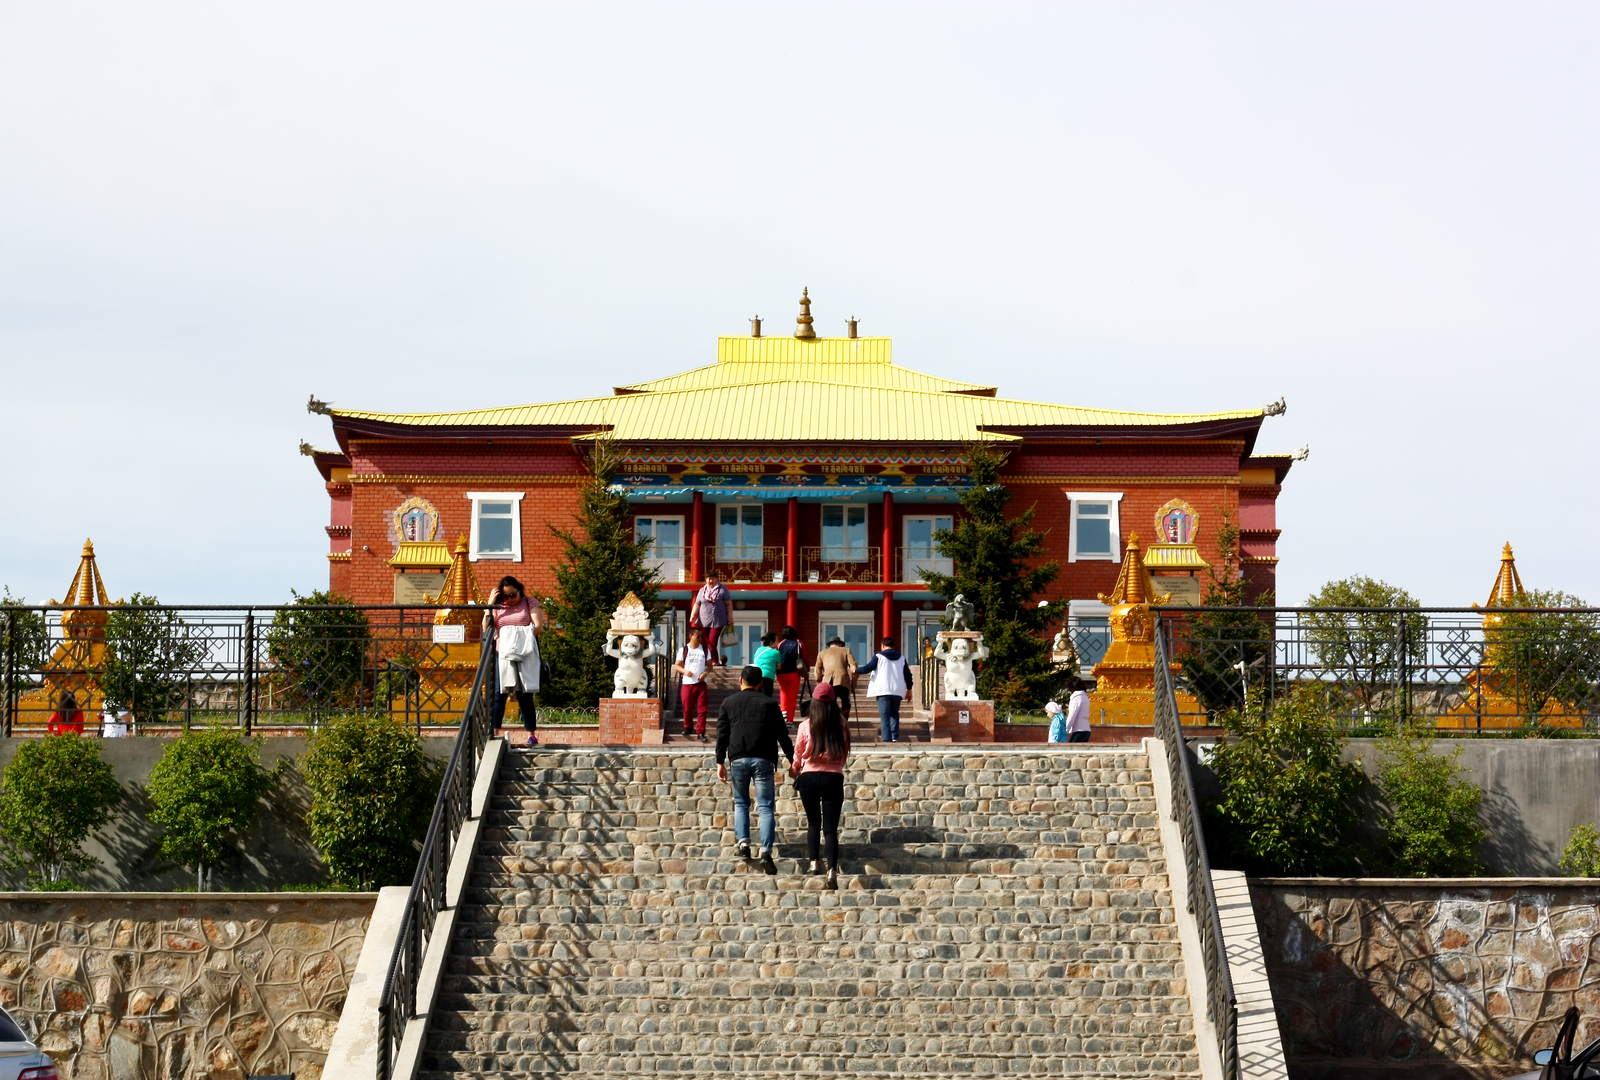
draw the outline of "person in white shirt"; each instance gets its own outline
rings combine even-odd
[[[680,676],[680,700],[686,735],[696,735],[705,742],[708,705],[708,689],[705,683],[705,674],[708,664],[708,652],[704,644],[705,631],[698,627],[689,629],[687,643],[680,647],[672,670]]]
[[[1091,732],[1089,719],[1090,707],[1090,699],[1084,683],[1076,677],[1069,677],[1068,684],[1071,694],[1066,711],[1067,742],[1089,742]]]

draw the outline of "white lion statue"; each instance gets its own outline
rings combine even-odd
[[[654,641],[644,636],[632,634],[622,635],[619,641],[616,632],[609,632],[603,653],[618,660],[618,665],[615,673],[613,698],[641,698],[647,696],[649,681],[643,661],[655,655]]]
[[[945,663],[944,686],[946,700],[978,700],[977,677],[973,662],[987,658],[989,653],[980,636],[976,641],[976,650],[970,638],[939,639],[934,656]]]

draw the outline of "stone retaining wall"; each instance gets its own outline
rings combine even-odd
[[[1586,1016],[1582,1042],[1600,1036],[1600,881],[1533,879],[1254,879],[1250,886],[1288,1067],[1295,1080],[1402,1077],[1504,1077],[1534,1068],[1532,1052],[1550,1044],[1565,1010],[1576,1004]]]
[[[249,1074],[296,1074],[299,1080],[319,1080],[377,894],[210,894],[0,893],[0,1002],[57,1064],[63,1080],[146,1080],[241,1080]]]

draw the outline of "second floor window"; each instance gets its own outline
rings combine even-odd
[[[718,509],[717,556],[718,561],[760,561],[763,551],[763,524],[761,504],[720,504]]]
[[[1067,496],[1071,501],[1071,513],[1068,561],[1093,560],[1119,561],[1121,553],[1119,510],[1122,493],[1092,492],[1068,492]]]
[[[840,562],[866,562],[868,558],[867,533],[867,507],[862,505],[830,504],[822,506],[822,534],[821,557],[823,561]]]

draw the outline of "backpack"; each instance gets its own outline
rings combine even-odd
[[[779,674],[793,673],[799,670],[800,645],[798,641],[793,639],[785,639],[779,642],[778,648],[780,659],[778,670]]]

